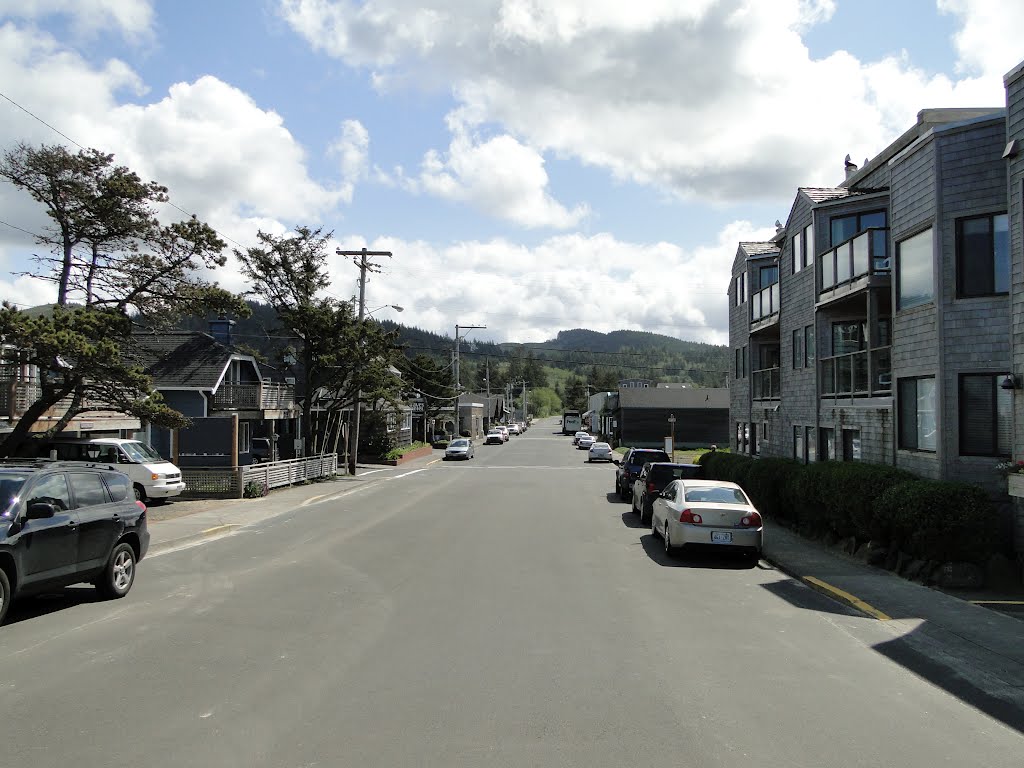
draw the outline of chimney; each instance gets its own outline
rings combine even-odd
[[[209,321],[209,333],[214,339],[223,345],[228,347],[232,347],[232,338],[231,330],[236,321],[228,319],[222,315],[216,319]]]
[[[858,170],[858,166],[852,162],[849,154],[847,154],[845,158],[845,178],[848,179]]]

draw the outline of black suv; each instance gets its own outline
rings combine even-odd
[[[632,511],[640,514],[641,523],[650,523],[654,500],[667,486],[672,481],[678,479],[690,479],[703,477],[703,467],[698,464],[666,463],[657,462],[645,464],[637,478],[634,482],[631,490],[632,498]]]
[[[615,488],[621,499],[628,500],[632,492],[632,485],[644,464],[654,462],[671,462],[671,459],[665,451],[656,449],[629,448],[621,460],[614,461],[617,467],[616,471]]]
[[[109,465],[38,460],[0,462],[0,623],[14,597],[55,589],[81,582],[92,582],[104,597],[119,598],[127,594],[133,584],[137,563],[145,556],[149,543],[145,504],[135,501],[130,478]]]

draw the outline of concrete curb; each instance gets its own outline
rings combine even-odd
[[[775,558],[762,553],[762,558],[774,567],[813,590],[834,600],[854,609],[868,617],[883,621],[891,621],[891,617],[857,597],[816,577],[803,575],[797,572],[791,567]]]

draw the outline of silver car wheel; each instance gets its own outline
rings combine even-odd
[[[117,555],[112,565],[112,579],[114,587],[119,591],[126,591],[131,585],[133,580],[134,564],[134,559],[128,551],[121,551]]]

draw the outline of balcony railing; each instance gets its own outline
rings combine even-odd
[[[819,273],[821,277],[821,293],[871,274],[890,274],[891,270],[888,252],[888,228],[870,228],[847,240],[819,257]]]
[[[751,298],[751,321],[755,322],[768,317],[779,312],[780,304],[780,300],[779,283],[775,283],[754,294]]]
[[[752,397],[755,400],[772,399],[778,399],[781,395],[781,369],[777,367],[752,371]]]
[[[290,384],[256,383],[239,383],[237,384],[222,384],[213,397],[213,408],[225,410],[254,410],[290,408],[294,403],[294,385]]]
[[[820,359],[822,396],[837,396],[860,397],[890,395],[892,390],[891,359],[891,347],[883,347],[871,350],[866,350]]]

